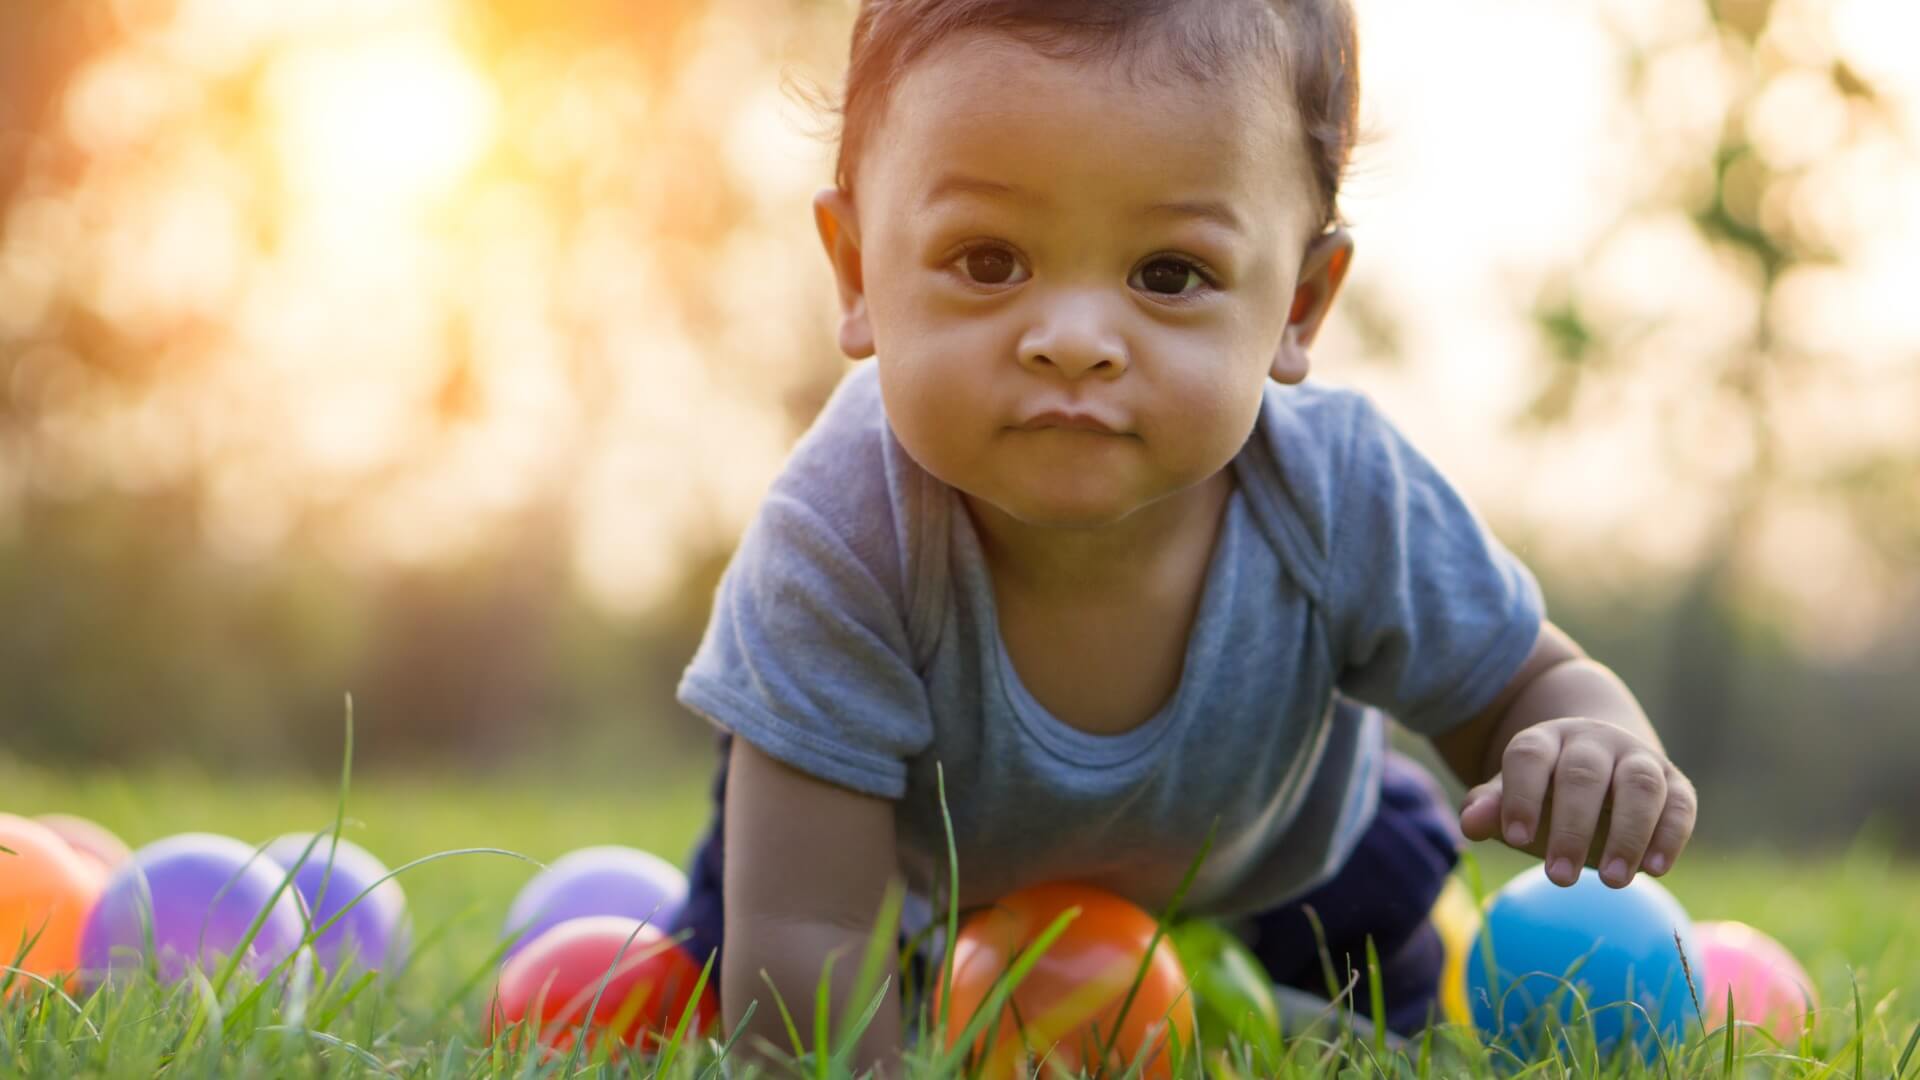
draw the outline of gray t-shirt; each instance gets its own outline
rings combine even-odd
[[[1417,733],[1441,734],[1486,706],[1528,656],[1544,615],[1536,580],[1487,530],[1451,486],[1359,392],[1268,382],[1254,432],[1230,466],[1236,481],[1209,566],[1177,691],[1149,721],[1120,735],[1087,734],[1050,715],[1021,684],[1000,635],[988,566],[959,493],[921,469],[891,433],[873,363],[851,369],[775,480],[720,582],[705,637],[677,689],[681,703],[764,752],[822,780],[895,801],[898,864],[918,896],[944,894],[946,842],[935,778],[940,764],[958,853],[960,904],[970,907],[1043,880],[1075,880],[1107,888],[1156,911],[1167,902],[1217,819],[1214,845],[1183,907],[1194,914],[1234,915],[1272,907],[1324,880],[1343,863],[1374,811],[1385,741],[1383,710]]]

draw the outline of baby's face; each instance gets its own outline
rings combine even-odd
[[[1319,222],[1315,190],[1293,114],[1256,80],[1131,84],[1104,64],[1050,60],[1009,38],[977,33],[948,40],[911,65],[871,138],[856,181],[860,277],[889,420],[903,446],[930,474],[1032,526],[1100,527],[1207,478],[1231,461],[1250,433],[1286,327],[1302,252]],[[1049,423],[1050,410],[1088,418],[1106,431]]]

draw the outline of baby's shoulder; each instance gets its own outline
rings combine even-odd
[[[1316,579],[1330,553],[1342,499],[1357,480],[1349,468],[1356,431],[1377,421],[1377,410],[1362,392],[1345,387],[1306,383],[1291,386],[1269,382],[1253,434],[1238,461],[1241,483],[1249,489],[1253,508],[1301,572]]]
[[[886,589],[891,602],[904,606],[911,592],[906,585],[932,523],[930,507],[937,503],[924,475],[893,436],[886,418],[873,363],[853,367],[836,386],[825,405],[797,442],[769,488],[758,515],[760,527],[792,539],[803,537],[813,549],[840,553],[835,558],[851,558]]]

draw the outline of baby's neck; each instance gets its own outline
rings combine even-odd
[[[961,493],[997,587],[1016,587],[1028,596],[1081,597],[1135,590],[1166,571],[1169,564],[1182,565],[1191,559],[1209,560],[1226,503],[1234,487],[1230,469],[1223,469],[1205,481],[1140,510],[1118,524],[1103,529],[1066,529],[1029,526],[988,504]]]

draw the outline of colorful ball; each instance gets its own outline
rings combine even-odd
[[[1438,994],[1444,1017],[1449,1023],[1470,1028],[1474,1022],[1467,995],[1467,958],[1483,922],[1481,911],[1464,884],[1457,877],[1449,877],[1429,914],[1429,921],[1435,927],[1444,948],[1443,970]]]
[[[1170,1077],[1169,1032],[1191,1049],[1197,1021],[1186,975],[1171,941],[1160,940],[1124,1018],[1119,1010],[1140,971],[1157,928],[1155,919],[1137,906],[1105,890],[1074,884],[1048,884],[1017,891],[965,921],[954,944],[947,1045],[955,1046],[1021,949],[1033,942],[1062,912],[1078,907],[1080,912],[1032,967],[997,1020],[987,1021],[972,1050],[987,1080],[1024,1074],[1028,1054],[1059,1065],[1070,1075],[1082,1070],[1124,1072],[1137,1060],[1144,1060],[1143,1077]],[[934,1009],[944,1007],[937,986]]]
[[[129,856],[130,850],[120,838],[102,826],[85,818],[67,814],[50,813],[36,816],[34,820],[50,829],[78,853],[96,862],[104,872],[110,872]]]
[[[81,930],[102,889],[104,874],[43,824],[10,814],[0,814],[0,845],[11,852],[0,851],[0,964],[66,983],[78,964]],[[0,982],[10,982],[9,994],[21,991],[30,981],[0,973]]]
[[[568,1049],[585,1022],[589,1045],[610,1032],[629,1047],[658,1047],[675,1029],[692,1002],[701,967],[655,926],[625,916],[601,915],[565,920],[536,936],[503,965],[490,1011],[490,1041],[531,1019],[538,1024],[537,1040],[548,1047]],[[689,1028],[689,1038],[701,1035],[718,1026],[718,999],[710,982],[702,988]]]
[[[1794,1042],[1802,1032],[1806,1016],[1818,1006],[1812,980],[1794,956],[1774,938],[1744,923],[1729,921],[1702,921],[1695,926],[1705,972],[1703,993],[1709,1027],[1721,1027],[1728,1021],[1727,1000],[1731,989],[1734,1014],[1739,1020],[1759,1026],[1785,1045]]]
[[[264,854],[282,868],[293,872],[293,883],[304,900],[315,929],[333,923],[312,940],[318,960],[326,971],[335,972],[344,964],[361,969],[390,971],[405,961],[410,945],[406,899],[398,881],[385,878],[390,869],[365,849],[349,840],[308,833],[279,836],[265,848]]]
[[[1269,972],[1235,935],[1215,922],[1194,919],[1175,926],[1168,935],[1191,982],[1199,1041],[1208,1051],[1230,1047],[1231,1040],[1239,1040],[1260,1055],[1256,1060],[1275,1061],[1282,1050],[1281,1018]]]
[[[512,900],[502,935],[512,939],[504,955],[510,957],[547,929],[569,919],[597,915],[618,915],[643,921],[660,928],[672,927],[684,903],[688,887],[684,874],[672,864],[648,852],[628,847],[610,845],[579,849],[562,856],[528,882]]]
[[[1690,918],[1670,893],[1653,879],[1641,875],[1624,889],[1611,889],[1590,868],[1569,888],[1557,885],[1538,867],[1523,873],[1498,892],[1485,912],[1485,924],[1468,955],[1467,988],[1474,1023],[1488,1038],[1506,1038],[1523,1057],[1532,1058],[1548,1049],[1543,1034],[1550,1026],[1590,1025],[1602,1055],[1610,1055],[1627,1036],[1649,1061],[1658,1055],[1655,1035],[1671,1044],[1697,1020],[1680,951],[1697,979],[1702,965]],[[1490,952],[1496,975],[1490,978],[1486,961]],[[1585,1008],[1576,1008],[1573,989],[1577,988]]]
[[[237,948],[263,910],[267,914],[246,947],[241,966],[260,977],[292,954],[303,943],[304,913],[297,890],[282,887],[285,872],[264,855],[233,837],[190,832],[166,838],[139,849],[113,873],[85,925],[81,942],[81,968],[91,976],[103,976],[112,968],[140,967],[145,954],[149,921],[155,961],[162,980],[179,981],[192,965],[211,975]]]

